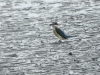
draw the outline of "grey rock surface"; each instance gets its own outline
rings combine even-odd
[[[0,0],[0,75],[100,75],[100,1],[96,0],[97,1],[89,0],[63,0],[34,0]],[[77,35],[77,37],[66,40],[60,43],[58,41],[59,39],[52,34],[52,29],[49,25],[52,21],[56,21],[61,25],[59,25],[61,29],[69,35]]]

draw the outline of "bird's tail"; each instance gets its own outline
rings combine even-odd
[[[66,38],[71,38],[76,37],[78,36],[66,36]]]

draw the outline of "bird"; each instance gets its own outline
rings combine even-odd
[[[49,25],[53,27],[53,32],[55,35],[56,36],[61,40],[65,40],[72,37],[77,37],[75,36],[67,36],[64,31],[63,31],[59,28],[58,27],[59,24],[56,22],[51,22],[53,23]]]

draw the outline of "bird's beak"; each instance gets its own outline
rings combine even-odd
[[[49,26],[52,26],[54,24],[49,24]]]

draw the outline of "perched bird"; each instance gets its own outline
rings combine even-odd
[[[61,40],[63,40],[73,37],[77,37],[75,36],[68,36],[59,28],[58,27],[58,23],[56,22],[51,22],[53,23],[49,25],[53,27],[53,32],[55,35],[56,36]]]

